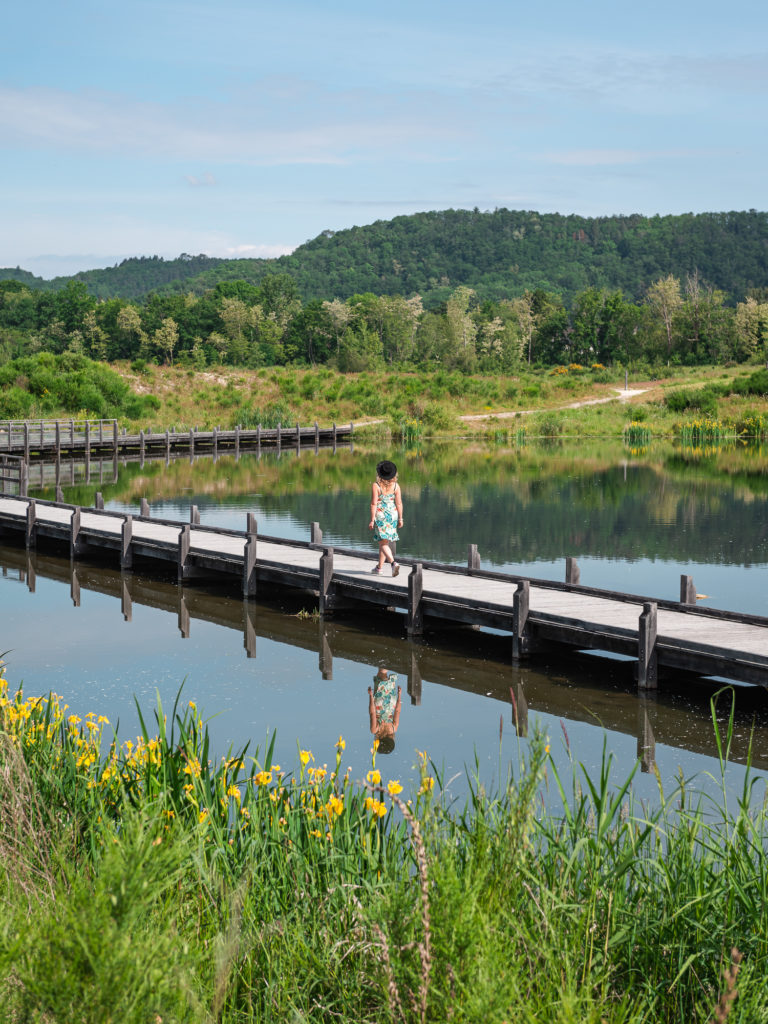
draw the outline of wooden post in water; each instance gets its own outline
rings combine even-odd
[[[333,451],[335,454],[337,446],[337,426],[335,422],[333,422],[332,429]]]
[[[244,646],[247,658],[252,659],[256,657],[256,643],[257,639],[254,621],[255,611],[255,606],[246,599],[243,602],[244,626]]]
[[[281,452],[282,430],[280,421],[277,425],[277,448],[278,454]]]
[[[574,557],[566,557],[566,583],[573,585],[577,585],[580,584],[580,569]]]
[[[528,736],[528,706],[527,699],[525,695],[523,685],[519,682],[515,690],[510,685],[510,693],[513,709],[513,723],[517,736],[524,738]]]
[[[657,626],[657,604],[653,602],[644,602],[643,611],[639,618],[638,641],[638,689],[645,690],[656,690],[658,685],[658,673],[656,648]]]
[[[80,587],[79,578],[74,564],[71,569],[70,586],[70,592],[72,601],[74,607],[80,607],[81,602],[80,597]]]
[[[680,604],[695,605],[697,602],[696,590],[692,576],[688,575],[682,574],[680,578]]]
[[[319,442],[320,434],[319,425],[317,421],[315,421],[314,426],[314,437],[315,451],[317,452],[319,448]]]
[[[319,639],[318,666],[323,680],[333,680],[333,655],[325,625],[321,622]]]
[[[140,458],[143,463],[145,456],[145,436],[144,431],[145,430],[141,429],[139,434],[140,448]]]
[[[190,616],[184,592],[181,588],[179,592],[178,617],[178,627],[182,638],[186,639],[190,637]]]
[[[35,593],[36,587],[36,567],[34,559],[28,551],[25,558],[26,567],[27,586],[30,593]]]
[[[200,518],[199,507],[195,505],[190,505],[190,525],[200,525]]]
[[[420,636],[423,631],[423,572],[422,563],[415,563],[408,577],[408,608],[406,624],[406,632],[409,637]]]
[[[257,525],[255,513],[247,513],[246,540],[244,548],[243,587],[243,598],[255,597],[257,592],[257,575],[256,570],[257,548]]]
[[[512,661],[516,662],[529,653],[528,648],[526,633],[530,602],[530,584],[528,580],[522,580],[518,585],[513,598],[513,618]]]
[[[218,456],[218,427],[214,427],[212,433],[212,441],[214,461],[216,461]]]
[[[407,682],[407,692],[413,706],[420,706],[422,698],[422,677],[415,650],[412,649],[410,659],[410,669]]]
[[[319,612],[322,616],[332,610],[332,591],[333,563],[334,551],[333,547],[325,547],[320,560],[319,573]]]
[[[121,581],[121,611],[123,615],[124,621],[129,622],[132,620],[132,599],[127,579],[123,578]]]
[[[36,504],[33,498],[28,503],[27,507],[25,537],[25,545],[27,550],[31,549],[36,547],[37,532],[36,519]]]
[[[88,458],[90,455],[90,443],[91,427],[90,420],[86,420],[85,427],[85,449],[88,454]]]
[[[103,493],[97,491],[95,495],[94,504],[95,509],[103,510],[104,506]]]
[[[148,500],[143,497],[140,500],[140,516],[144,518],[150,518],[150,506]]]
[[[133,565],[132,537],[133,531],[133,516],[127,515],[122,523],[121,534],[121,549],[120,564],[121,570],[132,569]]]
[[[56,459],[59,460],[61,456],[61,430],[60,423],[57,419],[55,426],[55,437]]]
[[[189,437],[190,455],[192,456],[194,455],[195,447],[195,438],[194,431],[191,427],[189,433]]]
[[[236,461],[239,460],[240,454],[240,433],[241,429],[240,424],[237,424],[235,428],[235,455]]]
[[[28,463],[23,459],[20,464],[20,470],[19,493],[20,497],[27,497],[28,491],[28,486],[29,468]]]
[[[26,461],[29,461],[30,448],[29,439],[29,425],[25,420],[24,425],[23,435],[24,441],[24,457]]]
[[[641,773],[648,773],[654,770],[655,763],[655,740],[648,712],[649,700],[641,695],[638,699],[637,757],[641,764]]]
[[[116,418],[113,422],[113,449],[116,456],[118,449],[118,423]]]
[[[318,522],[312,522],[310,530],[310,545],[314,547],[318,547],[322,546],[322,541],[323,533]]]
[[[477,545],[475,544],[468,544],[468,570],[479,570],[481,566],[480,558]]]
[[[171,451],[170,432],[167,428],[165,432],[166,450],[166,458],[169,459]]]

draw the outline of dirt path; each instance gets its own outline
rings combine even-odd
[[[459,419],[463,421],[470,421],[492,419],[508,419],[523,415],[528,415],[540,412],[554,412],[617,401],[626,402],[631,398],[651,390],[649,387],[640,389],[614,389],[617,394],[602,398],[581,400],[569,404],[548,409],[534,409],[492,413],[460,415]]]
[[[458,419],[465,422],[496,419],[511,419],[519,416],[561,411],[616,401],[626,402],[632,398],[653,390],[652,388],[639,388],[637,389],[613,389],[617,394],[606,397],[581,400],[548,409],[534,409],[475,414],[467,414],[459,416]],[[367,419],[356,421],[355,425],[359,427],[387,422],[383,419]]]

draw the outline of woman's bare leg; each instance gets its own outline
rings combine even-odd
[[[380,569],[383,568],[385,561],[395,561],[388,541],[384,540],[379,542],[379,560],[378,564]]]

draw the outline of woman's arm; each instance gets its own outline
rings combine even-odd
[[[373,529],[374,525],[375,516],[378,500],[378,487],[375,481],[372,485],[372,492],[370,510],[370,516],[369,529]]]
[[[374,699],[372,688],[368,687],[369,701],[369,709],[370,731],[374,735],[378,727],[377,714]]]
[[[398,523],[401,528],[403,525],[403,508],[400,485],[398,485],[395,492],[395,503],[398,515]]]

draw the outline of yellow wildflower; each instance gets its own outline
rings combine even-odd
[[[403,788],[399,781],[400,780],[392,780],[387,784],[387,788],[390,796],[394,796],[402,792]]]
[[[374,785],[381,785],[381,775],[380,770],[376,769],[368,772],[366,778],[369,784]]]

